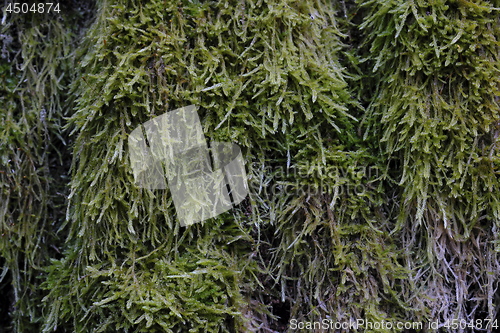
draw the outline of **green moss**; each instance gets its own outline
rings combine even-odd
[[[64,148],[65,142],[61,127],[63,115],[71,105],[67,91],[71,75],[70,47],[74,42],[70,27],[65,25],[65,15],[59,20],[40,22],[34,16],[6,15],[0,36],[2,40],[2,57],[0,61],[0,213],[0,254],[2,265],[1,279],[8,283],[2,289],[2,314],[10,317],[4,329],[19,332],[40,330],[39,324],[42,314],[39,305],[44,294],[40,288],[40,277],[49,257],[55,255],[61,243],[55,235],[55,228],[63,221],[64,199],[67,166],[63,166],[63,160],[68,158]]]
[[[325,4],[310,2],[246,2],[168,3],[157,1],[142,5],[126,2],[99,5],[99,13],[82,46],[79,72],[83,80],[73,83],[78,96],[76,111],[70,120],[73,132],[77,133],[69,209],[70,235],[66,259],[56,262],[46,286],[51,292],[46,301],[52,314],[46,322],[46,331],[70,320],[73,330],[154,330],[166,324],[175,332],[191,326],[193,330],[230,331],[266,320],[259,305],[242,302],[245,294],[266,306],[265,294],[287,300],[294,296],[293,315],[316,318],[325,314],[318,306],[324,301],[332,308],[339,300],[348,313],[359,314],[366,308],[381,307],[391,312],[387,302],[381,302],[362,292],[363,284],[374,277],[363,272],[364,252],[370,249],[374,270],[384,258],[382,274],[375,272],[374,294],[378,287],[392,299],[390,281],[399,278],[403,271],[396,260],[397,252],[387,238],[388,227],[376,228],[385,219],[373,219],[372,213],[383,201],[378,183],[364,198],[342,194],[338,205],[331,205],[334,192],[309,196],[296,193],[294,187],[307,186],[314,190],[323,182],[333,187],[362,185],[363,175],[349,168],[354,164],[378,163],[364,151],[351,151],[358,140],[353,132],[357,120],[349,112],[359,106],[350,96],[337,54],[341,47],[333,10]],[[207,136],[213,139],[240,143],[247,161],[251,181],[251,221],[246,207],[195,227],[179,228],[168,191],[145,191],[134,186],[125,141],[130,131],[153,116],[190,103],[200,105],[202,122]],[[161,275],[151,261],[157,255],[167,265],[166,276],[179,269],[179,279],[189,279],[198,269],[190,259],[202,256],[219,262],[212,274],[205,274],[204,304],[183,301],[189,293],[183,280],[175,292],[169,286],[171,279]],[[126,311],[106,311],[120,308],[132,296],[126,291],[130,283],[135,283],[138,295],[148,294],[149,287],[158,295],[174,294],[172,309],[152,312],[136,301],[130,301]],[[267,168],[296,169],[308,175],[281,180],[277,174],[267,174]],[[264,186],[269,189],[285,181],[292,182],[292,190],[279,194],[261,191],[263,178],[269,178]],[[313,297],[296,296],[289,287],[289,281],[296,280],[307,290],[314,290]],[[331,288],[346,278],[345,269],[353,270],[355,278],[334,296]],[[328,173],[335,168],[349,174],[337,185]],[[267,279],[255,280],[260,271],[268,274],[280,285],[277,293]],[[227,300],[226,307],[218,308],[211,305],[214,298]],[[161,299],[146,298],[156,310],[162,307]],[[310,254],[316,251],[327,252],[322,261]],[[340,260],[344,252],[352,252],[352,260]],[[142,256],[149,258],[139,265],[134,258]],[[302,273],[298,268],[312,260]],[[222,275],[236,282],[220,281]],[[379,247],[382,239],[388,243],[386,247]],[[311,248],[308,242],[314,239],[317,243]],[[353,293],[355,301],[344,297]],[[247,242],[253,238],[265,243]],[[264,250],[268,241],[272,251]],[[183,327],[175,323],[182,319]],[[155,256],[147,257],[152,250]]]
[[[240,1],[120,1],[99,1],[89,30],[79,26],[87,17],[75,18],[89,8],[75,9],[59,20],[10,19],[1,32],[5,59],[0,66],[1,95],[0,102],[0,217],[1,295],[10,298],[8,308],[0,308],[0,315],[8,314],[6,329],[13,331],[110,332],[242,332],[266,330],[286,331],[289,320],[346,322],[360,318],[372,322],[435,321],[495,317],[494,292],[499,270],[497,229],[500,214],[498,201],[499,31],[498,1],[349,1],[345,2],[256,0]],[[134,185],[127,142],[131,130],[154,117],[191,103],[200,106],[199,114],[207,140],[238,143],[245,158],[250,190],[249,198],[229,212],[190,227],[180,227],[169,190],[147,190]],[[64,177],[70,158],[65,154],[65,141],[72,144],[71,180]]]
[[[370,1],[362,3],[367,13],[360,27],[365,31],[364,55],[367,59],[367,69],[373,71],[373,89],[366,93],[372,96],[365,121],[367,127],[365,138],[370,141],[380,141],[379,152],[390,161],[390,173],[399,187],[400,201],[398,227],[402,232],[403,246],[409,250],[406,260],[415,273],[408,287],[425,295],[411,303],[422,310],[421,320],[443,321],[474,316],[494,317],[495,310],[491,302],[492,281],[488,274],[498,275],[498,254],[493,245],[497,240],[499,208],[497,194],[499,190],[498,171],[498,120],[500,116],[499,97],[500,78],[498,1],[433,1],[404,2],[388,1]],[[474,307],[467,302],[471,298],[477,299]],[[442,308],[441,312],[436,312],[435,307]]]

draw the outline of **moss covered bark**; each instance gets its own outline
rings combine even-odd
[[[68,12],[64,19],[41,22],[10,18],[2,29],[3,48],[0,138],[1,145],[0,256],[3,266],[0,294],[7,297],[4,328],[12,331],[111,332],[208,332],[290,331],[289,320],[347,322],[359,319],[374,322],[436,321],[493,319],[497,317],[499,196],[498,182],[500,113],[499,1],[273,1],[97,1],[87,30]],[[243,150],[250,191],[248,198],[229,212],[190,227],[180,226],[169,190],[142,189],[135,185],[129,158],[128,136],[137,126],[165,112],[193,104],[200,106],[199,114],[207,140],[237,143]],[[393,332],[405,330],[358,328],[351,331]],[[64,154],[64,141],[71,142],[72,157]],[[62,176],[71,163],[70,180]],[[75,7],[74,15],[88,10]]]
[[[398,222],[402,243],[407,250],[405,260],[414,273],[408,281],[407,292],[412,305],[420,310],[419,318],[445,323],[455,318],[468,321],[474,318],[496,318],[498,310],[494,302],[494,296],[500,271],[498,260],[499,187],[498,148],[500,77],[499,39],[500,33],[499,1],[448,1],[426,2],[369,1],[362,4],[366,12],[361,28],[367,31],[365,40],[367,64],[375,83],[370,91],[373,95],[366,116],[368,142],[381,142],[377,149],[389,162],[389,173],[398,187],[400,201]]]
[[[68,85],[73,79],[73,60],[71,53],[76,45],[75,41],[84,20],[85,8],[74,5],[61,7],[63,14],[57,19],[48,15],[9,15],[2,9],[0,75],[0,266],[0,330],[21,332],[40,331],[42,313],[39,305],[44,294],[40,288],[40,278],[51,257],[57,256],[62,242],[55,234],[64,219],[65,201],[64,196],[67,191],[67,177],[69,155],[66,148],[67,138],[62,129],[63,117],[71,107],[71,98],[68,94]]]

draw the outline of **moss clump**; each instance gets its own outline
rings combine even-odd
[[[43,266],[47,264],[51,256],[55,256],[62,242],[55,236],[55,231],[64,219],[64,195],[66,191],[68,154],[65,149],[66,142],[62,130],[62,119],[72,103],[67,91],[71,78],[72,59],[70,55],[74,44],[74,31],[81,28],[82,18],[78,19],[79,7],[73,7],[63,13],[58,20],[43,20],[35,15],[11,15],[4,13],[0,36],[2,50],[0,61],[0,271],[0,317],[0,330],[21,332],[40,331],[41,312],[39,305],[44,294],[40,287]]]
[[[327,319],[340,323],[360,319],[372,322],[437,321],[493,319],[498,315],[493,301],[498,275],[498,206],[499,28],[498,1],[349,1],[345,2],[256,0],[234,1],[116,1],[98,1],[89,30],[72,24],[70,12],[60,20],[10,20],[1,32],[5,60],[0,67],[2,90],[0,121],[0,210],[2,283],[0,293],[11,301],[0,313],[9,316],[7,328],[14,331],[111,332],[211,332],[286,331],[291,319],[310,322]],[[242,147],[251,195],[236,208],[217,217],[188,227],[180,227],[170,191],[145,189],[135,186],[130,161],[129,133],[151,118],[190,104],[200,105],[199,114],[208,141],[232,142]],[[64,142],[70,141],[73,153],[71,182],[60,176],[69,159],[64,152]],[[70,48],[76,37],[82,39],[77,49]],[[65,219],[61,216],[62,206],[67,206]],[[357,331],[383,331],[360,327]],[[69,202],[62,202],[67,189]]]
[[[498,262],[499,185],[498,169],[499,163],[498,136],[500,113],[499,100],[500,90],[500,60],[499,55],[500,21],[498,1],[426,1],[408,2],[386,1],[360,2],[366,14],[360,27],[365,33],[364,53],[367,69],[373,72],[373,89],[366,92],[372,96],[366,117],[367,130],[365,136],[370,142],[380,142],[378,150],[389,162],[389,173],[399,187],[399,209],[398,228],[402,233],[403,246],[409,250],[405,260],[414,272],[407,287],[407,300],[421,311],[418,319],[445,322],[453,319],[496,318],[497,312],[492,302],[495,281],[500,274]]]
[[[349,95],[337,54],[341,47],[332,7],[320,2],[285,2],[267,1],[236,3],[230,1],[197,3],[152,1],[146,4],[123,1],[112,4],[100,2],[97,17],[80,50],[79,80],[73,85],[78,96],[76,111],[69,121],[76,135],[69,210],[70,234],[64,260],[54,262],[46,287],[51,291],[46,300],[50,314],[46,321],[46,332],[69,321],[72,331],[113,330],[153,331],[168,325],[173,332],[185,329],[219,331],[248,330],[266,319],[259,308],[270,306],[268,297],[293,303],[293,314],[300,318],[325,316],[326,311],[341,303],[351,315],[361,314],[366,309],[368,318],[386,318],[391,312],[390,303],[372,297],[380,291],[392,298],[392,281],[400,277],[403,271],[396,261],[397,252],[388,239],[387,220],[371,217],[382,203],[379,184],[375,183],[367,196],[336,195],[341,185],[352,186],[361,185],[364,177],[351,164],[379,163],[362,149],[358,150],[354,127],[357,120],[350,112],[357,109],[357,104]],[[247,161],[252,189],[250,201],[233,212],[188,228],[179,228],[168,191],[149,191],[134,187],[125,142],[131,130],[154,116],[190,103],[200,105],[202,122],[207,136],[216,140],[240,143]],[[295,188],[304,185],[317,190],[323,181],[332,191],[310,195],[296,194]],[[365,252],[373,253],[370,266],[375,270],[383,259],[382,272],[364,273]],[[297,170],[304,176],[269,174],[267,168]],[[188,281],[200,276],[207,287],[194,293]],[[292,189],[278,194],[261,190],[292,183]],[[363,292],[363,285],[371,280],[374,295]],[[309,296],[295,289],[301,285],[315,292]],[[254,305],[242,296],[254,298],[263,305]],[[326,252],[324,258],[311,257],[310,253]],[[348,176],[328,174],[335,168]],[[202,258],[211,264],[206,269]]]

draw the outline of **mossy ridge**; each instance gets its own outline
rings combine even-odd
[[[96,29],[81,50],[84,55],[74,87],[81,99],[71,125],[78,136],[70,210],[71,235],[62,260],[54,261],[45,287],[53,292],[44,303],[46,331],[54,328],[83,331],[156,330],[161,328],[221,331],[250,330],[245,315],[258,322],[258,311],[248,310],[239,288],[250,294],[249,276],[259,273],[250,257],[259,253],[259,262],[275,281],[260,277],[265,287],[278,286],[271,297],[289,301],[293,317],[310,321],[332,313],[338,321],[352,315],[376,321],[450,319],[458,313],[477,318],[496,315],[493,303],[494,282],[499,275],[496,230],[498,219],[498,83],[488,75],[498,73],[498,61],[485,61],[498,53],[498,16],[488,2],[438,2],[429,8],[424,1],[403,3],[370,1],[366,4],[368,26],[372,24],[374,50],[364,60],[382,76],[366,118],[370,142],[382,142],[380,156],[358,144],[354,127],[357,104],[349,96],[336,56],[340,46],[331,8],[319,2],[302,3],[261,2],[253,3],[224,2],[214,5],[188,2],[172,3],[166,18],[162,2],[149,3],[149,10],[170,26],[157,29],[159,43],[168,40],[159,49],[145,44],[133,44],[152,22],[136,2],[101,6],[100,23],[106,36]],[[248,206],[184,231],[177,229],[168,192],[141,191],[127,186],[132,180],[127,164],[126,133],[154,115],[191,103],[202,105],[202,116],[208,137],[222,141],[238,141],[250,163],[253,212]],[[402,207],[396,236],[403,232],[403,251],[397,251],[394,242],[394,211]],[[402,254],[414,272],[407,280],[399,262]],[[456,162],[452,153],[443,157],[436,153],[447,145],[456,150]],[[452,302],[441,314],[435,311],[441,307],[436,294]],[[287,188],[287,193],[258,192],[262,187]],[[401,181],[400,196],[393,195],[394,187],[389,176]],[[353,195],[341,190],[358,186],[367,190]],[[432,28],[442,15],[452,23]],[[281,39],[291,35],[301,42],[295,46]],[[125,16],[130,22],[139,17],[142,23],[135,26],[122,23]],[[374,175],[358,170],[361,165],[379,171]],[[187,305],[190,310],[177,314],[175,304]],[[23,252],[5,246],[3,253],[18,255]],[[196,282],[177,289],[179,279]],[[476,296],[481,304],[477,307],[465,299]],[[8,90],[17,78],[6,74]],[[265,303],[261,289],[251,295]],[[259,249],[249,235],[263,241]],[[34,327],[20,319],[17,327]],[[471,282],[468,292],[459,281]],[[202,310],[203,320],[191,309]],[[238,66],[248,57],[253,63]],[[29,53],[28,58],[36,62],[36,54]],[[330,267],[328,272],[321,271],[321,264]],[[169,300],[159,295],[175,293]],[[172,27],[175,33],[162,38]],[[34,112],[29,121],[38,122]]]
[[[71,47],[74,43],[74,31],[81,28],[82,19],[78,19],[79,11],[74,7],[62,14],[59,20],[49,20],[42,22],[34,16],[24,15],[6,15],[2,26],[1,37],[3,46],[0,70],[2,97],[0,101],[0,212],[0,255],[4,272],[0,274],[6,284],[2,292],[2,314],[9,312],[10,318],[2,318],[1,329],[17,332],[39,331],[42,312],[39,305],[44,294],[40,288],[40,278],[44,273],[43,267],[47,264],[50,257],[56,255],[61,242],[55,234],[56,229],[63,219],[66,169],[64,162],[68,159],[65,147],[65,135],[61,129],[63,116],[71,105],[67,90],[71,77]],[[68,25],[69,17],[73,18]]]
[[[264,282],[276,304],[289,308],[288,317],[302,321],[317,321],[328,318],[336,322],[348,321],[353,318],[362,318],[373,321],[402,321],[411,319],[414,311],[405,302],[404,280],[409,272],[399,264],[403,255],[390,233],[394,228],[394,210],[389,203],[391,198],[391,184],[383,180],[385,173],[384,160],[374,155],[357,136],[355,119],[352,115],[360,115],[360,105],[350,96],[345,102],[351,122],[341,129],[340,139],[335,132],[335,125],[324,126],[320,117],[312,119],[305,135],[287,137],[283,147],[300,147],[294,155],[289,150],[285,156],[273,155],[271,160],[256,160],[250,169],[253,181],[255,208],[259,210],[258,217],[262,222],[260,235],[261,261],[269,275]],[[343,69],[338,61],[346,62],[345,46],[341,44],[339,37],[347,37],[339,33],[332,37],[331,51],[334,62],[333,69],[342,80],[356,78]],[[334,8],[326,6],[333,20],[332,26],[337,27]],[[349,97],[349,87],[343,85],[344,93]],[[264,301],[269,298],[264,292],[259,298]]]
[[[498,136],[500,69],[499,49],[500,21],[498,1],[414,1],[408,2],[386,1],[359,2],[367,13],[361,26],[366,36],[364,54],[369,67],[378,82],[371,92],[372,97],[365,121],[367,125],[366,137],[368,141],[380,141],[380,151],[391,163],[393,176],[400,185],[401,206],[398,228],[403,231],[403,245],[408,248],[407,262],[415,271],[411,283],[407,288],[429,295],[428,301],[415,300],[410,303],[421,309],[420,320],[441,320],[480,318],[496,318],[497,314],[492,302],[495,279],[499,277],[498,254],[494,244],[498,242],[497,230],[499,221]],[[472,298],[479,304],[467,302]]]
[[[349,96],[336,53],[339,46],[333,12],[329,6],[318,2],[255,2],[241,3],[226,2],[197,4],[154,1],[144,5],[124,1],[112,4],[100,3],[98,16],[81,51],[80,69],[83,80],[75,83],[78,98],[76,111],[71,121],[76,138],[71,200],[68,213],[72,224],[65,259],[54,263],[52,274],[46,285],[52,294],[45,301],[52,312],[46,321],[46,332],[69,319],[74,330],[82,332],[90,328],[76,318],[100,318],[105,308],[112,308],[123,302],[120,295],[110,299],[122,273],[111,273],[113,266],[136,267],[138,258],[148,256],[153,250],[160,259],[172,254],[181,267],[193,267],[196,256],[186,258],[181,254],[199,247],[209,247],[203,254],[210,259],[222,259],[217,273],[250,270],[236,276],[240,287],[255,269],[243,250],[236,251],[237,239],[248,239],[249,230],[240,227],[228,216],[183,230],[178,229],[168,193],[145,191],[130,186],[133,180],[126,162],[128,155],[124,142],[128,133],[139,124],[167,110],[192,103],[202,106],[202,118],[208,136],[218,140],[238,142],[243,148],[247,160],[271,166],[293,164],[301,158],[315,159],[319,155],[318,169],[326,168],[328,162],[339,163],[334,150],[353,147],[356,137],[351,134],[355,120],[349,113],[349,106],[357,105]],[[137,304],[131,305],[129,321],[123,321],[123,315],[112,312],[105,322],[86,322],[95,329],[113,330],[117,327],[130,330],[152,330],[169,322],[165,314],[146,318],[147,311]],[[223,293],[232,306],[209,316],[215,324],[211,331],[228,330],[227,319],[242,309],[241,296],[236,290],[226,289]],[[301,228],[305,220],[311,231],[332,220],[315,210],[315,219],[293,216],[284,220],[291,223],[291,229]],[[342,219],[346,224],[366,209],[366,201],[353,199],[347,208],[335,208],[350,212]],[[184,308],[181,318],[199,330],[201,318]],[[353,232],[364,234],[378,244],[377,231],[361,226]],[[277,250],[275,260],[296,240],[283,235],[285,242]],[[278,274],[283,281],[298,274],[295,267],[287,268]],[[376,252],[378,258],[393,258],[392,245]],[[254,211],[257,224],[267,223],[266,211]],[[277,211],[293,197],[289,193],[272,206]],[[320,272],[313,268],[305,278],[305,284],[311,284]],[[154,292],[162,294],[168,291],[168,280],[156,286]],[[254,203],[269,200],[256,193],[252,199]],[[393,259],[389,259],[387,267],[400,271]],[[298,197],[295,203],[300,208],[308,198]],[[327,262],[331,263],[343,254],[338,253],[336,257],[328,256]],[[400,276],[392,272],[379,281]],[[261,175],[257,169],[252,181],[259,181]],[[152,258],[147,257],[145,267],[152,267]],[[303,257],[295,255],[290,261],[299,262]],[[377,310],[369,312],[371,316],[381,317]],[[220,293],[214,290],[209,296],[220,297]],[[352,302],[353,311],[363,306]],[[240,244],[248,253],[252,246]],[[337,273],[331,281],[341,281]],[[365,309],[378,307],[377,301]],[[235,315],[242,326],[242,315]],[[207,281],[216,281],[215,276],[209,276]],[[326,203],[323,197],[318,204]]]

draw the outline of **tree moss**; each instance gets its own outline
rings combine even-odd
[[[81,20],[76,20],[78,12],[75,7],[56,20],[43,20],[35,15],[4,15],[0,36],[2,43],[2,52],[0,60],[0,167],[0,253],[2,269],[0,281],[8,282],[1,287],[1,313],[9,318],[4,329],[19,332],[38,331],[42,315],[39,305],[44,294],[40,288],[40,277],[50,257],[56,256],[62,242],[54,234],[64,218],[64,195],[66,191],[68,155],[65,148],[66,142],[62,129],[62,118],[71,105],[67,90],[71,78],[71,47],[74,43],[73,31],[81,27]],[[67,20],[71,17],[73,21],[69,25]]]
[[[234,1],[148,1],[98,1],[88,31],[81,25],[88,17],[88,5],[67,12],[58,21],[10,16],[0,35],[2,42],[0,117],[0,217],[1,295],[9,298],[8,307],[0,309],[0,315],[8,314],[6,331],[112,332],[213,332],[286,331],[290,320],[346,322],[359,319],[373,322],[438,321],[496,318],[494,296],[498,274],[498,205],[499,29],[498,1],[349,1],[345,2],[256,0]],[[154,117],[191,103],[200,106],[199,114],[207,140],[231,142],[242,147],[251,195],[231,211],[193,226],[180,227],[169,190],[141,189],[134,184],[127,139],[133,129]],[[397,332],[396,328],[377,330],[362,327],[355,331]],[[65,175],[69,162],[72,166],[70,180]],[[70,142],[72,158],[64,151]]]
[[[410,302],[421,311],[420,320],[445,322],[453,319],[494,318],[498,314],[492,302],[494,282],[499,276],[497,237],[499,209],[498,144],[500,68],[499,47],[499,1],[436,1],[399,2],[393,1],[370,1],[362,3],[367,13],[360,27],[366,31],[364,55],[367,59],[367,69],[372,70],[374,83],[366,119],[367,129],[365,136],[370,142],[380,142],[379,151],[391,163],[389,172],[399,187],[400,201],[398,227],[402,232],[402,245],[409,250],[405,260],[415,273],[409,280],[407,300],[413,298],[415,293],[422,295]]]

